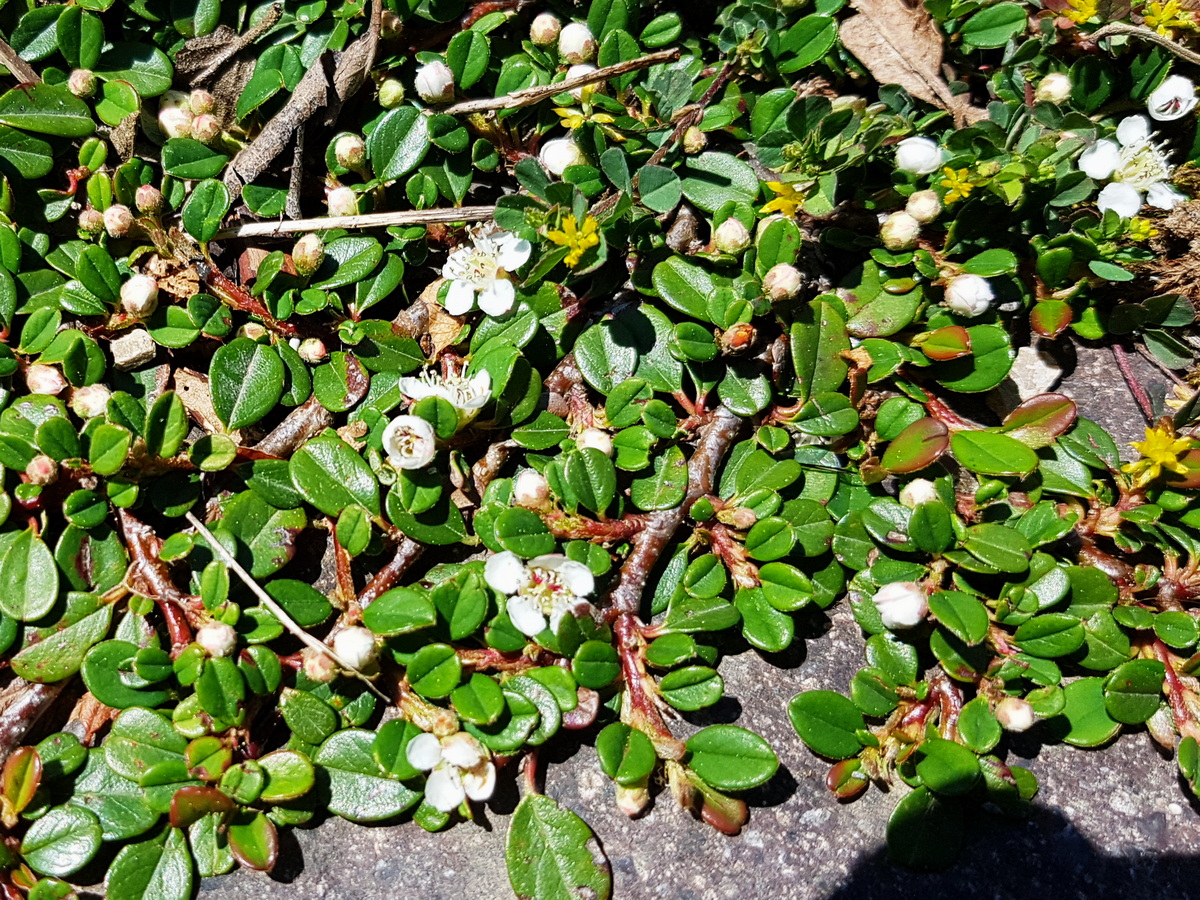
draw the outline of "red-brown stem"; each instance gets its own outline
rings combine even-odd
[[[642,730],[652,741],[660,758],[680,760],[684,753],[684,744],[673,736],[663,720],[657,703],[647,688],[647,682],[653,683],[644,666],[644,640],[640,633],[636,616],[625,612],[615,621],[614,626],[624,685],[622,720]]]
[[[579,539],[599,543],[627,540],[637,534],[645,528],[649,517],[643,514],[629,514],[621,519],[598,521],[584,517],[555,512],[542,517],[546,525],[555,538],[571,540]]]
[[[1143,416],[1148,424],[1153,423],[1154,418],[1152,404],[1145,390],[1133,371],[1125,350],[1120,344],[1114,343],[1110,347],[1114,359],[1129,389]]]
[[[393,587],[406,570],[419,558],[425,546],[405,536],[400,542],[391,560],[382,568],[375,575],[358,595],[358,605],[364,610],[381,595]]]
[[[925,405],[929,415],[945,424],[950,431],[979,430],[984,427],[970,420],[963,418],[938,397],[930,393]]]
[[[758,567],[747,558],[745,546],[734,539],[731,530],[723,524],[716,524],[705,532],[709,539],[712,551],[721,559],[729,570],[735,585],[740,588],[752,588],[759,587],[761,583],[758,573]]]
[[[490,648],[477,648],[473,649],[458,649],[457,654],[462,665],[476,671],[522,672],[540,665],[544,661],[530,657],[520,653],[506,653]]]
[[[158,555],[161,542],[149,527],[135,518],[126,509],[119,509],[118,514],[127,547],[133,560],[133,579],[136,592],[153,600],[162,614],[172,640],[174,654],[177,646],[181,649],[191,642],[190,628],[196,628],[203,623],[202,605],[196,597],[182,593],[171,579],[165,565]]]
[[[1174,666],[1172,655],[1162,640],[1156,637],[1153,642],[1152,647],[1156,659],[1164,664],[1165,674],[1164,678],[1167,690],[1168,699],[1178,731],[1183,736],[1191,736],[1200,741],[1200,726],[1194,721],[1185,698],[1185,689]]]
[[[258,317],[267,328],[285,337],[295,337],[300,335],[299,330],[292,324],[275,319],[264,304],[239,285],[208,264],[199,264],[197,267],[205,284],[221,299],[236,309]]]
[[[6,759],[20,744],[29,730],[59,695],[67,684],[67,680],[44,684],[16,679],[5,687],[3,698],[0,702],[0,762]]]
[[[957,735],[957,725],[963,705],[963,696],[962,692],[941,669],[937,669],[929,678],[930,686],[936,693],[940,707],[939,727],[943,738],[950,740],[955,740]]]

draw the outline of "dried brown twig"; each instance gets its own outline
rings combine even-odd
[[[216,240],[252,237],[271,237],[305,232],[338,229],[361,229],[392,226],[442,224],[461,222],[484,221],[492,218],[496,207],[489,205],[481,205],[447,209],[409,210],[366,214],[351,216],[335,216],[279,221],[245,223],[224,229],[215,236]]]

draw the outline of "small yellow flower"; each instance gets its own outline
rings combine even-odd
[[[1135,217],[1130,220],[1128,228],[1127,235],[1131,240],[1141,242],[1146,241],[1158,235],[1159,231],[1150,220],[1140,217]]]
[[[941,185],[949,190],[944,199],[944,203],[949,204],[968,197],[976,185],[969,179],[968,169],[955,170],[950,167],[945,167],[943,171],[946,177],[941,181]]]
[[[586,120],[585,116],[579,111],[571,108],[554,108],[553,111],[560,117],[562,125],[568,129],[574,130],[579,128]]]
[[[1145,7],[1143,11],[1144,24],[1166,38],[1173,36],[1173,28],[1194,29],[1196,25],[1193,14],[1189,11],[1181,9],[1179,0],[1168,0],[1164,3],[1151,0]]]
[[[1061,12],[1062,16],[1077,24],[1083,24],[1099,15],[1098,0],[1067,0],[1069,8]]]
[[[1141,458],[1123,467],[1123,471],[1135,476],[1135,485],[1144,486],[1159,478],[1164,470],[1178,474],[1183,474],[1188,470],[1180,459],[1181,455],[1192,449],[1193,442],[1186,438],[1177,438],[1169,419],[1160,422],[1155,428],[1145,428],[1145,441],[1139,442],[1131,442],[1131,446],[1141,454]]]
[[[765,213],[779,212],[788,217],[795,217],[803,207],[804,197],[802,193],[797,191],[790,183],[776,182],[767,182],[767,186],[777,195],[761,208],[760,212]]]
[[[547,239],[556,244],[570,249],[564,260],[567,266],[573,268],[578,264],[587,249],[600,243],[600,237],[598,229],[598,221],[591,215],[586,216],[581,227],[573,215],[563,218],[562,229],[548,232]]]

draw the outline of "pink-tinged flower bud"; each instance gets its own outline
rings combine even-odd
[[[931,190],[917,191],[909,197],[906,205],[905,212],[919,223],[926,224],[933,222],[942,212],[943,206],[936,192]]]
[[[416,90],[421,99],[427,103],[446,103],[454,98],[455,89],[454,74],[448,65],[440,61],[433,61],[422,66],[417,72],[415,82]]]
[[[94,95],[98,85],[97,76],[89,69],[76,69],[71,72],[68,81],[68,89],[73,95],[82,99],[88,99]]]
[[[620,811],[631,818],[637,817],[645,810],[650,800],[648,788],[643,787],[616,785],[616,802]]]
[[[889,215],[882,224],[880,231],[880,238],[885,248],[894,252],[910,250],[915,246],[920,232],[920,223],[906,212],[896,212]]]
[[[514,480],[513,487],[513,501],[516,505],[530,509],[540,509],[548,503],[550,496],[550,489],[547,479],[540,473],[533,469],[526,469],[519,473]]]
[[[336,140],[334,148],[334,156],[339,166],[348,170],[354,171],[360,169],[366,161],[366,144],[361,136],[354,134],[344,134]]]
[[[302,670],[306,677],[319,683],[328,683],[332,681],[338,676],[339,672],[337,665],[326,653],[307,647],[301,650]]]
[[[59,472],[59,466],[57,462],[47,455],[37,455],[29,462],[25,473],[31,484],[42,486],[53,484],[57,480]]]
[[[698,127],[693,125],[688,127],[685,131],[682,141],[684,152],[689,155],[694,155],[703,152],[707,146],[708,140],[706,134]]]
[[[595,57],[598,47],[594,37],[587,25],[579,22],[573,22],[563,27],[559,36],[558,49],[560,57],[569,64],[587,63]]]
[[[728,507],[717,512],[717,520],[737,530],[748,530],[757,523],[758,517],[754,510],[747,507]]]
[[[954,313],[967,317],[978,316],[987,310],[994,298],[993,292],[986,278],[969,273],[953,277],[946,286],[944,305]]]
[[[159,127],[167,138],[182,138],[191,136],[194,118],[191,112],[181,107],[169,107],[160,110],[158,118]]]
[[[327,196],[328,211],[330,216],[352,216],[358,214],[358,196],[350,187],[339,187],[328,191]]]
[[[105,413],[112,393],[105,385],[96,384],[74,389],[70,398],[70,406],[73,412],[82,419],[90,419]]]
[[[392,11],[385,9],[381,15],[381,38],[384,40],[390,40],[399,36],[403,28],[403,21],[399,15]]]
[[[301,341],[297,351],[302,360],[311,364],[317,364],[324,360],[328,354],[326,346],[322,340],[318,338],[307,338]]]
[[[599,428],[589,427],[582,432],[576,442],[577,446],[580,450],[590,448],[598,450],[607,456],[611,457],[613,453],[613,440],[609,433]]]
[[[1058,104],[1064,102],[1071,96],[1072,84],[1069,77],[1062,73],[1050,73],[1039,82],[1034,94],[1036,101]]]
[[[549,12],[542,12],[533,19],[530,28],[530,40],[536,47],[548,47],[558,41],[562,30],[561,22],[555,15]]]
[[[210,622],[200,627],[196,632],[195,641],[212,657],[225,657],[230,655],[237,646],[237,634],[233,627],[221,622]]]
[[[733,255],[739,255],[749,248],[751,241],[751,236],[749,231],[739,219],[731,217],[725,220],[716,230],[714,236],[714,246],[721,253]]]
[[[597,70],[595,65],[585,63],[570,66],[565,74],[564,80],[568,80],[589,74]],[[573,88],[569,91],[570,95],[578,101],[582,101],[584,89],[590,88],[594,90],[603,86],[602,83],[596,83],[592,85]]]
[[[911,628],[919,624],[928,613],[928,602],[924,591],[914,582],[893,582],[880,588],[873,597],[874,604],[879,612],[884,626],[890,629],[902,629]]]
[[[34,394],[57,395],[67,387],[67,381],[58,369],[47,365],[36,364],[28,367],[25,371],[26,384],[30,392]]]
[[[297,273],[303,276],[311,275],[320,267],[325,255],[325,246],[321,237],[313,233],[309,233],[302,236],[295,244],[292,251],[292,257]]]
[[[1004,729],[1011,732],[1023,732],[1032,727],[1036,720],[1036,714],[1031,704],[1022,698],[1012,697],[1005,697],[996,706],[994,712],[997,720]]]
[[[128,207],[121,204],[114,204],[104,211],[103,216],[104,227],[110,237],[119,238],[127,235],[134,223],[134,216]]]
[[[780,302],[792,299],[798,296],[802,285],[802,276],[798,269],[786,263],[781,263],[772,267],[763,278],[763,289],[766,296],[773,302]]]
[[[940,502],[941,498],[933,482],[927,479],[919,478],[908,483],[900,492],[899,501],[902,506],[914,510],[918,505],[928,502]]]
[[[145,215],[152,216],[159,216],[165,207],[165,198],[159,189],[152,185],[147,184],[139,186],[135,194],[135,204],[139,212]]]
[[[192,113],[198,116],[212,113],[215,108],[215,99],[212,94],[205,90],[201,89],[195,89],[190,94],[188,98],[188,104]]]
[[[1194,83],[1183,75],[1171,75],[1147,98],[1147,109],[1151,117],[1158,121],[1173,121],[1191,113],[1197,105],[1196,89]]]
[[[142,274],[136,274],[123,284],[120,291],[120,299],[122,310],[128,316],[139,319],[149,317],[156,310],[158,303],[158,288],[157,281],[152,277]]]
[[[404,85],[398,80],[393,78],[387,78],[380,84],[378,100],[383,109],[394,109],[403,102],[405,95]]]
[[[105,231],[105,225],[103,213],[93,207],[89,206],[81,211],[78,221],[78,227],[80,232],[90,235],[97,235]]]
[[[587,160],[581,149],[569,138],[557,138],[545,142],[540,149],[538,158],[543,167],[552,175],[561,176],[569,166],[585,164]]]
[[[248,322],[239,327],[236,333],[236,337],[244,337],[254,341],[260,341],[267,337],[269,333],[267,328],[259,322]]]
[[[333,649],[338,658],[349,667],[360,670],[367,668],[375,662],[377,655],[377,644],[375,634],[362,626],[350,626],[337,633],[333,642]]]
[[[216,117],[210,114],[203,114],[195,118],[192,123],[191,134],[194,139],[205,144],[211,143],[219,137],[222,131],[221,123]]]

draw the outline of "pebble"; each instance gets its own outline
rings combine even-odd
[[[156,347],[148,332],[144,329],[134,329],[127,334],[111,342],[111,350],[113,354],[115,367],[121,370],[127,370],[135,368],[153,360],[156,353]]]

